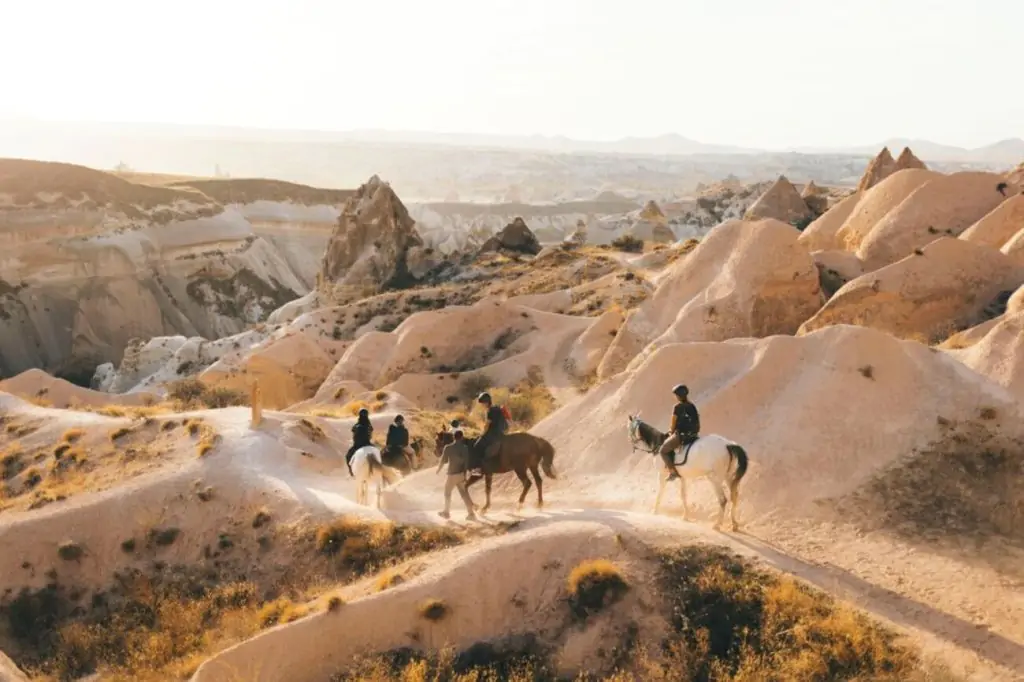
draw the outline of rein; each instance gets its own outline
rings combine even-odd
[[[653,430],[653,428],[641,421],[637,420],[638,424],[635,430],[639,439],[633,436],[633,430],[631,430],[630,438],[633,452],[635,453],[638,449],[649,454],[656,454],[658,448],[648,443],[646,438],[642,435],[641,431],[645,426],[649,429]],[[646,446],[646,448],[638,446],[638,440]]]

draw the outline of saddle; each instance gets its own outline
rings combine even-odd
[[[699,435],[695,437],[688,438],[682,443],[683,457],[681,462],[676,463],[676,466],[683,466],[687,463],[690,450],[695,442],[699,439]]]

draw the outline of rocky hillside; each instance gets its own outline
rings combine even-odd
[[[73,165],[0,159],[0,237],[7,257],[0,263],[0,375],[9,376],[32,366],[85,382],[100,362],[118,362],[131,339],[176,334],[214,338],[236,333],[309,290],[338,211],[337,206],[348,194],[267,181],[201,181],[160,186],[131,182],[107,173]]]

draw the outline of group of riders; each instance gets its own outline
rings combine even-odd
[[[494,456],[498,450],[492,447],[509,429],[509,414],[505,407],[494,404],[490,393],[484,392],[477,397],[477,403],[484,406],[486,423],[484,432],[476,441],[475,447],[471,448],[472,462],[470,470],[477,475],[482,475],[482,469],[486,458]],[[416,468],[413,464],[415,456],[410,446],[410,438],[403,415],[399,414],[388,428],[384,450],[386,458],[404,457],[410,469]],[[369,412],[364,408],[359,411],[356,423],[352,426],[352,444],[346,455],[346,463],[352,476],[351,460],[355,452],[361,447],[372,446],[373,427],[369,417]],[[456,438],[462,440],[462,430],[458,420],[453,420],[451,424]]]
[[[673,409],[669,436],[661,446],[659,452],[668,474],[668,481],[678,480],[679,476],[675,462],[675,455],[680,447],[684,448],[684,463],[689,446],[699,438],[700,420],[697,408],[688,398],[689,391],[687,386],[679,384],[671,390],[677,401]],[[479,476],[487,458],[493,456],[498,449],[492,447],[509,429],[509,414],[505,407],[494,404],[490,393],[484,392],[477,397],[477,402],[486,409],[486,426],[484,432],[470,450],[471,458],[470,473]],[[409,433],[404,424],[404,417],[400,413],[388,428],[385,449],[391,456],[401,456],[407,459],[410,469],[414,468]],[[351,458],[358,448],[372,445],[373,426],[370,421],[368,409],[360,409],[356,423],[352,426],[353,442],[346,455],[346,462],[351,476]],[[455,439],[462,441],[464,436],[457,419],[451,422]]]

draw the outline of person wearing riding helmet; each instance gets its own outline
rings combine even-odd
[[[410,440],[408,431],[404,424],[404,416],[400,414],[396,416],[393,424],[389,425],[386,441],[386,448],[392,453],[399,453],[408,460],[410,469],[412,466],[412,454],[409,449],[409,444]]]
[[[477,442],[477,458],[482,469],[484,460],[490,455],[489,451],[494,451],[492,447],[506,432],[508,428],[508,423],[505,412],[501,406],[494,405],[489,393],[485,392],[478,395],[477,402],[485,406],[486,410],[486,429]]]
[[[372,445],[372,438],[373,426],[369,419],[369,411],[364,408],[359,410],[357,420],[351,429],[353,436],[353,442],[346,455],[346,462],[350,475],[354,476],[352,471],[350,462],[353,455],[359,448]]]
[[[696,407],[688,398],[688,388],[681,384],[675,386],[672,391],[677,399],[677,403],[673,409],[670,432],[670,437],[664,442],[659,451],[669,475],[667,481],[673,481],[680,477],[674,465],[674,459],[675,451],[682,445],[688,445],[697,440],[700,429],[699,415]]]

